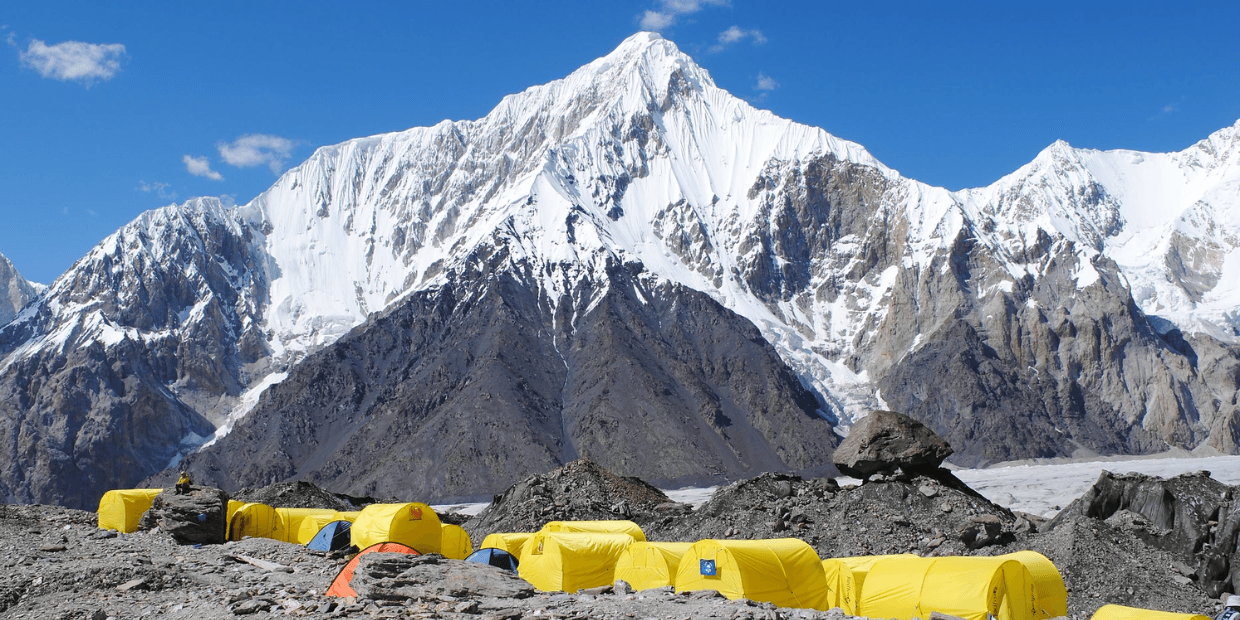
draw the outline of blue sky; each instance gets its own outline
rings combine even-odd
[[[1235,42],[1240,3],[1102,2],[756,2],[748,0],[646,0],[634,2],[319,2],[111,3],[46,1],[0,7],[0,250],[28,279],[48,283],[107,235],[145,210],[201,195],[224,195],[245,203],[317,147],[356,137],[485,115],[503,95],[560,77],[608,51],[644,25],[656,27],[709,70],[719,85],[763,108],[858,142],[906,176],[954,189],[986,185],[1027,162],[1057,138],[1079,147],[1177,151],[1240,119],[1240,46]]]

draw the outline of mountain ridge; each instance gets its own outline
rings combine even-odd
[[[174,411],[194,411],[218,430],[210,453],[254,410],[283,415],[263,405],[264,391],[297,374],[299,364],[421,293],[515,270],[533,273],[528,295],[544,300],[532,324],[586,318],[624,282],[613,266],[633,265],[665,285],[696,291],[752,323],[817,401],[816,416],[838,431],[871,409],[897,407],[922,418],[958,445],[958,457],[972,464],[1093,449],[1144,452],[1175,445],[1236,449],[1236,358],[1227,290],[1239,226],[1226,218],[1237,159],[1236,126],[1215,133],[1181,157],[1203,190],[1185,210],[1207,235],[1177,237],[1147,273],[1130,273],[1106,252],[1125,232],[1123,177],[1100,172],[1133,152],[1091,152],[1055,142],[1026,166],[985,188],[952,192],[904,178],[855,144],[754,108],[715,86],[709,75],[668,41],[643,32],[567,77],[508,96],[483,119],[436,124],[322,147],[249,204],[229,209],[207,198],[145,214],[97,247],[0,332],[0,389],[14,395],[57,374],[67,345],[114,347],[128,341],[156,373],[148,379]],[[180,441],[155,447],[139,469],[147,476],[158,461],[175,463],[205,440],[201,422],[186,421]],[[41,416],[25,405],[7,410],[11,435]],[[941,395],[923,388],[943,379],[917,370],[929,366],[960,379]],[[499,253],[510,257],[501,270],[471,268],[471,258]],[[1038,441],[984,443],[995,427]],[[1165,221],[1130,234],[1172,239]],[[16,498],[23,485],[17,472],[0,489]],[[155,256],[183,256],[188,269],[162,264]],[[1179,163],[1173,154],[1144,154],[1145,161]],[[717,392],[727,384],[698,378]],[[89,410],[116,423],[95,404]]]

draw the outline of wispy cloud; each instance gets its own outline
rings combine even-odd
[[[1147,119],[1147,121],[1154,121],[1175,113],[1180,111],[1181,107],[1185,100],[1185,97],[1181,97],[1176,101],[1168,103],[1162,106],[1157,113]]]
[[[4,38],[5,42],[10,46],[17,47],[16,34],[10,30],[8,25],[0,25],[0,32],[5,32]]]
[[[35,38],[19,56],[22,65],[33,69],[44,77],[64,81],[78,81],[88,88],[97,80],[110,80],[121,68],[121,60],[125,58],[126,48],[121,44],[94,44],[75,41],[68,41],[49,46],[43,41]],[[8,40],[12,45],[15,41],[11,32]]]
[[[646,10],[641,17],[640,26],[642,30],[659,31],[669,28],[674,25],[680,16],[696,13],[709,6],[730,6],[729,0],[658,0],[656,10]]]
[[[246,134],[229,143],[218,143],[217,147],[224,162],[235,167],[252,167],[266,164],[275,175],[283,170],[284,163],[291,155],[298,142],[274,135],[258,134]]]
[[[771,91],[775,89],[779,86],[778,82],[773,78],[760,72],[758,75],[757,82],[753,89],[760,91]]]
[[[709,48],[709,52],[716,53],[722,51],[733,44],[740,42],[746,39],[750,39],[754,45],[761,45],[766,43],[767,39],[760,30],[754,29],[750,30],[746,30],[735,25],[720,33],[717,38],[717,43]]]
[[[177,192],[172,190],[170,184],[161,182],[146,182],[142,179],[136,189],[143,192],[155,194],[163,199],[175,199],[177,196]]]
[[[200,157],[196,157],[186,154],[182,158],[188,172],[195,176],[202,176],[215,181],[221,181],[225,179],[220,173],[211,169],[209,160],[204,156]]]

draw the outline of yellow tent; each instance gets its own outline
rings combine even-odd
[[[898,554],[882,556],[861,556],[827,559],[822,561],[828,589],[828,606],[840,608],[850,615],[856,615],[858,603],[866,575],[875,562],[884,559],[906,557],[919,557],[911,554]]]
[[[441,524],[441,535],[440,552],[445,558],[463,560],[473,551],[472,542],[467,532],[458,525],[450,524]]]
[[[646,537],[641,529],[636,523],[626,520],[598,520],[594,521],[554,521],[546,523],[541,531],[567,533],[599,533],[626,534],[633,537],[635,541],[645,541]]]
[[[345,512],[336,512],[333,516],[332,520],[344,520],[351,523],[355,522],[361,511],[349,511]]]
[[[233,517],[237,510],[246,503],[238,500],[229,499],[226,514],[226,531],[231,529],[231,525]],[[226,538],[228,537],[226,532]]]
[[[99,502],[98,515],[98,525],[102,530],[114,529],[123,533],[131,533],[137,530],[139,521],[144,513],[149,510],[155,497],[162,492],[162,489],[130,489],[128,490],[112,490],[105,493]]]
[[[910,620],[915,617],[926,618],[934,611],[971,620],[987,620],[992,616],[998,620],[1033,620],[1040,617],[1035,601],[1033,576],[1018,560],[1002,557],[943,557],[933,558],[901,557],[881,560],[874,563],[864,581],[857,613],[864,616]]]
[[[262,503],[246,503],[235,510],[230,520],[228,530],[228,536],[230,540],[238,541],[247,536],[253,537],[272,538],[277,522],[276,509]]]
[[[1067,615],[1067,591],[1061,575],[1052,562],[1042,554],[1032,551],[1021,551],[1001,556],[1021,562],[1033,577],[1037,611],[1035,618],[1042,619],[1056,618]]]
[[[398,542],[406,545],[423,554],[440,553],[441,535],[441,523],[435,511],[429,506],[423,503],[404,503],[402,504],[373,504],[364,508],[357,517],[351,528],[351,544],[360,549],[382,542]]]
[[[621,555],[616,564],[614,579],[627,581],[635,590],[641,590],[674,585],[677,569],[681,558],[692,544],[688,543],[649,542],[638,541],[628,547]]]
[[[521,550],[526,541],[535,534],[530,533],[492,533],[485,537],[479,549],[492,548],[502,549],[520,560]]]
[[[693,544],[680,561],[675,582],[677,592],[700,590],[716,590],[730,599],[746,598],[752,600],[771,603],[781,607],[810,608],[824,611],[828,609],[828,590],[822,563],[813,548],[799,539],[786,538],[762,540],[703,540]]]
[[[311,520],[311,528],[318,519],[330,519],[335,515],[335,511],[328,509],[302,508],[275,508],[276,522],[270,537],[274,539],[289,543],[306,544],[311,540],[321,527],[315,528],[307,536],[302,527],[304,521]],[[308,526],[305,530],[311,529]]]
[[[297,533],[297,541],[306,541],[299,544],[307,544],[325,526],[329,523],[342,520],[352,523],[360,512],[336,512],[325,510],[306,515],[301,521]]]
[[[1090,620],[1209,620],[1208,616],[1196,614],[1175,613],[1129,607],[1112,604],[1108,604],[1098,609],[1092,616]]]
[[[635,542],[632,536],[625,534],[593,533],[567,533],[543,531],[535,534],[525,543],[520,556],[519,575],[540,591],[558,591],[571,592],[613,583],[615,565],[624,549]]]

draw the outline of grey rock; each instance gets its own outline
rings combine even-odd
[[[150,530],[156,527],[169,534],[177,541],[184,544],[218,544],[226,541],[228,494],[220,489],[210,487],[192,486],[189,494],[177,494],[171,490],[162,492],[154,498],[151,508],[144,514],[140,523],[140,529]]]
[[[874,474],[894,472],[897,468],[912,471],[932,471],[937,469],[945,457],[952,455],[952,448],[925,425],[906,415],[890,411],[874,411],[852,427],[847,438],[838,446],[832,459],[839,470],[846,475],[864,479]]]
[[[968,549],[974,550],[1001,542],[1003,521],[996,516],[992,515],[980,515],[972,518],[961,530],[960,539]]]
[[[14,318],[36,295],[36,288],[21,276],[9,260],[0,254],[0,327]]]
[[[437,599],[445,595],[457,598],[493,597],[509,599],[523,599],[534,595],[534,590],[530,584],[509,572],[478,563],[448,560],[436,555],[416,556],[394,553],[372,553],[361,556],[350,586],[364,599],[402,601],[406,599]]]

